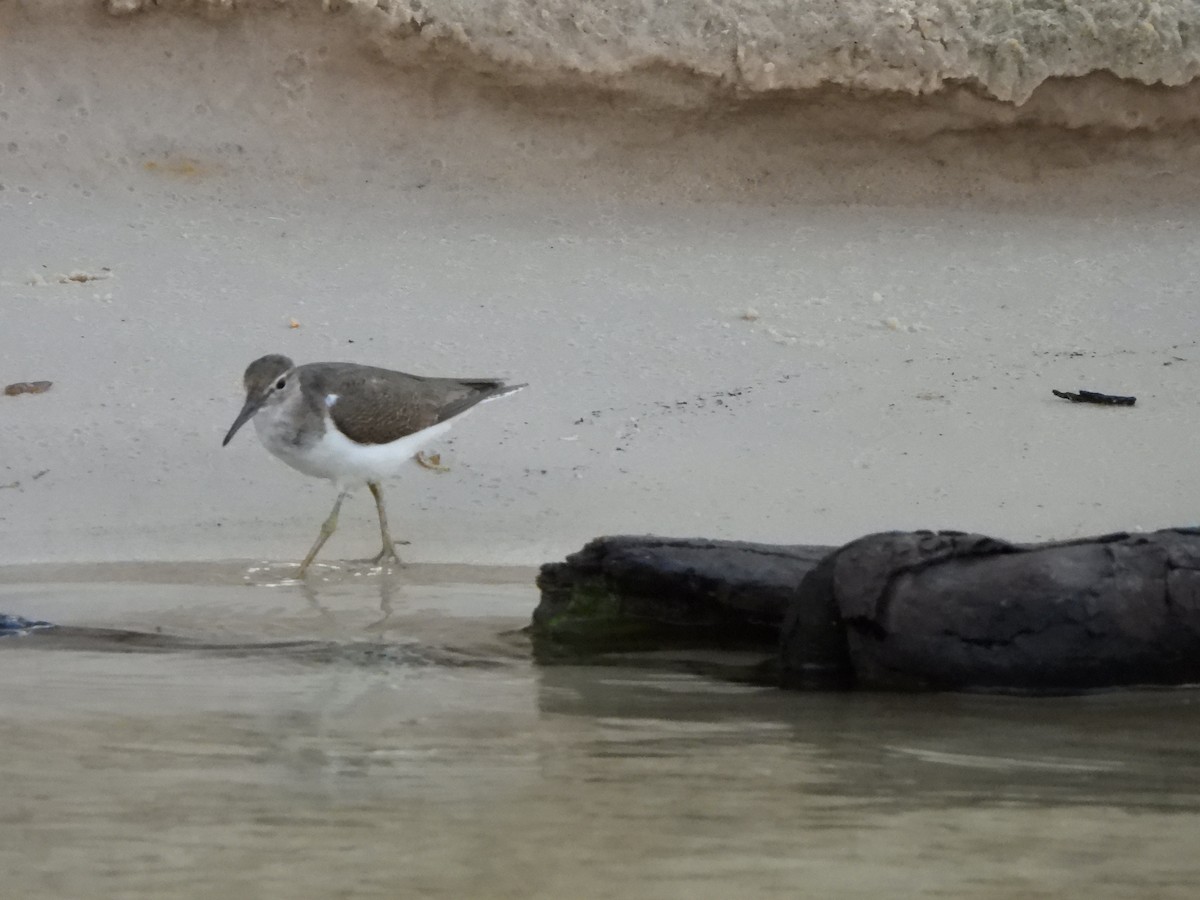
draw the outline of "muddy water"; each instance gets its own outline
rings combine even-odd
[[[1194,897],[1200,883],[1200,714],[1191,691],[1134,692],[1047,700],[962,696],[788,695],[680,674],[608,667],[535,667],[519,633],[536,599],[524,575],[424,569],[395,576],[325,571],[308,591],[265,567],[10,571],[0,587],[0,611],[71,625],[73,629],[0,639],[0,854],[6,898],[248,898],[413,897],[443,898],[1020,897]]]

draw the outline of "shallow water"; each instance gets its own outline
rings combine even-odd
[[[24,570],[0,585],[0,611],[76,627],[0,640],[0,740],[5,760],[0,835],[5,896],[154,898],[503,897],[1193,897],[1200,879],[1200,719],[1193,691],[1130,692],[1057,699],[849,694],[787,694],[675,673],[607,667],[535,667],[520,633],[537,598],[527,579],[503,573],[473,584],[471,570],[408,570],[395,576],[325,570],[308,591],[269,567],[159,567],[70,574]]]

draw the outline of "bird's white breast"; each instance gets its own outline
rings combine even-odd
[[[287,412],[287,403],[263,409],[254,417],[255,428],[261,442],[268,451],[292,467],[307,475],[332,480],[342,489],[395,476],[417,451],[449,430],[451,422],[446,421],[387,444],[358,444],[339,432],[326,413],[323,434],[314,439],[297,441],[295,431]]]

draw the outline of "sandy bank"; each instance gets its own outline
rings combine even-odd
[[[347,359],[429,373],[519,378],[532,388],[473,417],[441,450],[449,474],[418,470],[392,490],[393,516],[414,560],[529,564],[564,555],[598,533],[640,531],[784,542],[839,542],[880,528],[959,527],[1025,540],[1194,521],[1194,395],[1200,262],[1194,239],[1200,176],[1186,40],[1133,80],[1129,30],[1098,24],[1107,48],[1048,54],[1007,82],[981,64],[975,76],[919,56],[817,70],[831,27],[817,22],[772,59],[787,81],[774,88],[700,65],[695,22],[669,41],[653,17],[617,19],[675,62],[650,64],[598,25],[571,45],[547,40],[540,56],[496,49],[512,6],[493,8],[493,30],[446,13],[411,28],[397,9],[323,11],[319,6],[158,8],[120,17],[88,5],[33,3],[0,7],[0,236],[1,382],[53,380],[50,393],[0,398],[0,562],[298,557],[333,500],[327,488],[285,469],[248,438],[218,446],[240,403],[238,377],[250,358],[274,350],[300,360]],[[374,541],[368,500],[348,505],[329,557],[364,555]],[[1140,396],[1134,410],[1074,408],[1049,392],[1082,387]],[[1191,7],[1159,5],[1181,34]],[[536,31],[513,27],[509,47],[534,46]],[[454,20],[471,41],[437,37]]]

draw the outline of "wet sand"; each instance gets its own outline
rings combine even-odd
[[[0,610],[82,628],[137,630],[158,639],[145,645],[57,640],[49,632],[0,640],[0,735],[6,759],[0,842],[6,895],[27,898],[613,897],[1192,897],[1200,869],[1193,850],[1200,815],[1200,724],[1192,691],[1127,692],[1041,700],[952,695],[787,694],[686,675],[612,667],[535,667],[521,634],[536,596],[521,572],[497,572],[472,582],[466,569],[415,568],[393,576],[322,569],[310,591],[281,577],[289,570],[230,563],[204,577],[193,567],[123,568],[88,583],[65,571],[3,573]]]

